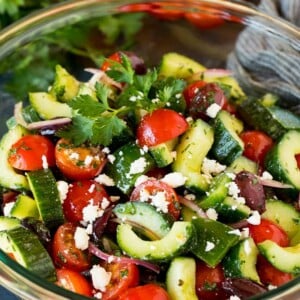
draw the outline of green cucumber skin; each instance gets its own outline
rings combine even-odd
[[[27,229],[21,226],[5,231],[1,231],[1,235],[5,235],[13,250],[13,252],[18,262],[30,271],[31,271],[37,275],[52,282],[56,282],[56,272],[52,260],[47,251],[43,246],[39,240],[37,236]]]
[[[41,169],[43,170],[32,171],[27,173],[27,176],[29,184],[35,200],[37,204],[41,219],[49,229],[57,228],[60,224],[64,223],[64,216],[62,206],[60,199],[59,194],[56,183],[56,180],[52,173],[51,169]]]

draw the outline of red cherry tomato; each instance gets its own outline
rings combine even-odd
[[[218,104],[221,108],[222,109],[224,107],[226,99],[225,95],[223,91],[218,84],[214,83],[208,83],[195,90],[195,95],[191,98],[190,103],[188,109],[189,114],[194,118],[198,118],[207,119],[208,117],[206,110],[213,104]]]
[[[279,286],[284,284],[288,282],[293,279],[293,278],[292,274],[283,272],[277,269],[270,263],[261,255],[259,255],[257,261],[257,271],[262,283],[266,285],[270,285]]]
[[[75,271],[82,271],[87,270],[90,266],[90,258],[86,251],[82,251],[76,247],[75,242],[74,236],[77,226],[73,223],[68,222],[61,225],[54,234],[52,248],[52,255],[54,262],[57,267],[63,267],[71,269]]]
[[[185,19],[189,21],[192,24],[201,29],[208,29],[213,28],[219,26],[224,23],[224,20],[219,16],[214,15],[207,12],[192,12],[190,13],[185,13],[184,15]]]
[[[71,184],[68,191],[67,196],[63,203],[63,207],[65,218],[69,221],[74,223],[79,222],[83,220],[83,210],[86,206],[91,205],[99,207],[103,209],[107,208],[111,203],[106,201],[108,201],[109,197],[106,191],[103,186],[95,181],[91,180],[82,180],[84,181],[75,182]],[[105,201],[106,203],[102,202]]]
[[[182,8],[183,4],[174,2],[175,3],[166,3],[152,2],[152,6],[150,12],[152,15],[160,19],[173,21],[176,20],[180,19],[184,14]]]
[[[231,103],[226,99],[225,98],[225,102],[222,108],[224,110],[225,110],[231,114],[236,115],[237,111],[237,110],[236,106],[232,103]]]
[[[137,137],[138,141],[141,146],[154,146],[164,142],[168,141],[177,137],[183,133],[188,129],[188,124],[184,117],[175,111],[168,109],[161,108],[163,109],[158,109],[144,116],[137,129]]]
[[[152,6],[151,3],[142,3],[138,4],[129,4],[125,5],[120,8],[120,11],[124,12],[147,12],[151,11]]]
[[[47,138],[43,136],[39,135],[26,135],[21,138],[14,144],[12,146],[9,153],[8,160],[11,166],[17,169],[25,171],[31,171],[41,169],[43,168],[43,164],[46,163],[49,167],[53,167],[55,165],[54,150],[54,146],[51,141]]]
[[[220,264],[213,268],[208,266],[207,266],[203,261],[197,261],[196,268],[196,292],[199,299],[214,300],[227,299],[225,292],[222,288],[221,284],[225,279],[223,270]]]
[[[119,300],[170,300],[170,298],[168,294],[163,288],[158,285],[149,283],[149,284],[128,289],[127,291],[120,296]]]
[[[106,162],[106,159],[104,154],[99,147],[85,146],[86,145],[79,146],[75,146],[66,139],[60,139],[57,143],[55,149],[55,153],[56,165],[65,176],[70,179],[77,180],[91,179],[99,174],[102,170]]]
[[[109,70],[109,69],[111,66],[111,61],[114,61],[120,63],[122,62],[122,58],[121,53],[120,51],[116,52],[110,55],[106,61],[105,60],[101,67],[101,70],[105,72],[105,71]]]
[[[202,80],[199,80],[191,83],[184,89],[183,94],[184,97],[188,108],[190,105],[197,92],[207,84],[206,82]]]
[[[280,227],[275,223],[269,220],[265,219],[261,219],[261,221],[259,225],[254,225],[250,224],[248,225],[249,229],[250,235],[257,244],[266,240],[271,240],[283,247],[285,247],[289,245],[289,239],[287,233]]]
[[[273,141],[269,136],[264,133],[260,131],[255,130],[251,130],[249,131],[244,131],[240,136],[244,143],[244,152],[243,154],[248,158],[262,165],[264,161],[265,156],[272,147],[273,145]]]
[[[76,293],[82,295],[89,297],[93,297],[93,288],[91,284],[81,273],[68,269],[59,269],[57,270],[56,271],[57,279],[56,284],[66,289]]]
[[[151,203],[153,203],[153,197],[159,193],[162,192],[164,193],[165,200],[167,203],[167,209],[169,214],[176,220],[179,218],[180,212],[180,205],[177,194],[173,188],[167,184],[161,181],[153,179],[150,179],[140,184],[135,188],[131,194],[130,199],[132,201],[140,201],[144,194],[148,196],[150,204]]]
[[[298,155],[295,155],[295,160],[296,158],[298,168],[300,168],[300,154],[296,154]]]
[[[105,263],[103,266],[107,272],[111,272],[111,278],[110,282],[106,287],[106,291],[102,293],[102,300],[120,300],[119,296],[123,293],[130,288],[137,286],[139,282],[139,269],[135,264],[131,263],[120,263]]]

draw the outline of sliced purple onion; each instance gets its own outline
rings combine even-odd
[[[98,81],[103,81],[101,82],[106,83],[109,85],[114,86],[119,89],[121,90],[122,88],[122,84],[114,80],[110,77],[103,71],[99,69],[93,68],[85,68],[84,70],[94,75],[89,81],[92,85],[96,83]]]
[[[271,179],[264,179],[260,177],[257,177],[260,183],[261,184],[265,186],[271,187],[274,188],[280,188],[284,189],[293,188],[293,186],[289,184],[283,183],[282,182]]]
[[[90,242],[89,245],[89,252],[94,255],[101,259],[102,259],[108,262],[130,263],[131,263],[142,266],[155,272],[155,273],[159,273],[160,271],[160,267],[152,263],[143,260],[135,259],[123,256],[117,256],[106,253],[101,250],[94,244]]]
[[[207,218],[207,216],[205,212],[192,200],[190,200],[184,197],[179,197],[179,202],[185,206],[189,208],[196,213],[199,217],[203,218]]]
[[[217,78],[222,77],[231,76],[232,74],[233,73],[229,70],[225,69],[208,69],[202,72],[202,73],[204,77],[204,80]]]
[[[30,123],[28,124],[26,128],[30,130],[35,130],[52,129],[56,129],[71,123],[72,119],[70,118],[56,118],[58,119],[47,120]]]

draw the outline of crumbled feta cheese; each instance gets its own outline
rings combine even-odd
[[[241,231],[239,229],[235,229],[227,232],[230,234],[237,235],[237,236],[241,236]]]
[[[86,157],[84,161],[84,165],[89,166],[93,161],[93,156],[89,155],[87,156]]]
[[[226,174],[231,180],[235,180],[236,176],[236,174],[235,173],[227,172],[226,173]]]
[[[101,209],[105,210],[110,204],[110,202],[107,198],[103,198],[101,204]]]
[[[261,178],[267,180],[272,180],[273,178],[273,177],[268,171],[264,171],[262,174]]]
[[[245,228],[243,228],[241,232],[241,239],[245,239],[249,237],[250,233],[249,232],[249,228],[247,227]]]
[[[148,202],[149,199],[150,201],[150,196],[151,196],[149,192],[150,191],[148,191],[145,189],[141,189],[139,195],[140,197],[139,198],[141,202]]]
[[[102,150],[103,153],[108,154],[110,153],[110,149],[108,147],[104,147]]]
[[[259,225],[261,222],[261,217],[258,211],[252,211],[251,215],[250,216],[247,220],[249,224],[255,225]]]
[[[136,96],[132,95],[134,96],[129,97],[129,101],[134,102],[136,102],[137,98],[137,96]]]
[[[84,228],[80,227],[76,227],[75,233],[74,236],[75,244],[76,248],[80,249],[81,250],[86,250],[88,248],[89,240],[89,236]]]
[[[41,158],[42,160],[42,165],[43,169],[48,169],[49,165],[48,164],[47,157],[44,155],[43,154]]]
[[[78,160],[79,158],[79,154],[76,152],[72,152],[69,156],[70,159],[73,160]]]
[[[86,228],[87,229],[85,229],[87,234],[89,235],[93,233],[93,225],[90,223],[89,223]]]
[[[106,186],[115,186],[115,184],[114,180],[105,174],[101,174],[97,176],[94,180],[97,182]]]
[[[166,199],[166,195],[164,191],[160,192],[158,192],[154,195],[151,196],[151,203],[156,207],[158,211],[163,211],[161,212],[167,213],[168,211],[168,203]]]
[[[245,198],[239,196],[240,190],[238,186],[234,181],[227,183],[226,186],[228,189],[228,194],[234,198],[237,202],[241,204],[245,204]]]
[[[239,297],[235,295],[231,296],[230,296],[229,300],[241,300],[240,297]]]
[[[277,286],[273,285],[269,284],[271,285],[268,285],[267,289],[268,287],[268,290],[273,290],[277,288]]]
[[[107,156],[108,161],[112,164],[113,164],[116,159],[116,157],[114,155],[110,154]]]
[[[92,223],[95,219],[102,216],[103,214],[103,210],[98,207],[100,206],[96,205],[93,205],[92,201],[90,201],[90,203],[86,206],[84,207],[82,211],[83,215],[83,221],[88,223]]]
[[[96,185],[95,184],[91,184],[91,185],[88,190],[89,193],[93,193],[95,189]]]
[[[205,252],[208,252],[215,248],[215,244],[209,241],[206,242]]]
[[[5,204],[3,208],[3,212],[4,216],[9,216],[12,208],[14,206],[15,202],[9,202]]]
[[[59,180],[61,181],[57,181],[56,183],[59,194],[59,197],[62,204],[67,197],[68,192],[69,188],[69,184],[65,181]]]
[[[149,178],[147,175],[143,175],[139,176],[136,180],[134,186],[135,184],[135,188],[136,187],[142,183],[147,181]]]
[[[165,175],[161,180],[162,182],[166,183],[172,187],[175,188],[179,187],[184,185],[187,179],[185,176],[184,176],[179,172],[173,172]]]
[[[215,209],[211,208],[210,208],[206,210],[206,214],[209,219],[213,220],[217,220],[218,216],[218,214]]]
[[[102,299],[102,293],[100,292],[98,292],[94,294],[93,297],[97,299]]]
[[[144,157],[140,157],[140,158],[132,162],[130,168],[129,174],[131,175],[135,174],[142,173],[144,172],[147,166],[147,162],[145,158]]]
[[[214,175],[218,174],[222,172],[226,169],[226,166],[221,164],[215,160],[213,159],[204,158],[202,165],[202,172],[206,174],[214,174]]]
[[[111,277],[112,276],[111,272],[107,272],[104,268],[99,265],[93,265],[93,266],[90,271],[91,276],[93,285],[94,288],[103,292],[106,290],[106,286],[110,283]]]
[[[187,200],[194,201],[195,201],[196,197],[194,194],[187,194],[184,196]]]
[[[207,117],[208,116],[212,118],[215,118],[220,110],[221,110],[221,106],[216,103],[214,103],[210,105],[206,110]]]

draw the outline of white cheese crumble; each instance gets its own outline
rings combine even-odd
[[[95,184],[91,184],[91,185],[88,190],[89,193],[93,193],[95,189],[96,185]]]
[[[206,110],[206,115],[212,118],[215,118],[220,110],[221,110],[221,106],[216,103],[214,103],[210,105]]]
[[[227,232],[230,234],[237,235],[237,236],[241,236],[241,231],[239,229],[235,229]]]
[[[247,220],[249,224],[255,225],[259,225],[261,222],[261,217],[258,211],[252,211],[250,216]]]
[[[206,242],[205,252],[208,252],[215,248],[215,244],[209,241]]]
[[[89,155],[87,155],[84,161],[84,165],[87,166],[91,165],[91,164],[93,161],[93,156]]]
[[[91,276],[93,285],[94,288],[99,290],[102,292],[104,292],[106,290],[106,286],[110,283],[111,277],[112,276],[111,272],[107,272],[104,268],[99,265],[93,265],[93,266],[90,271]]]
[[[158,211],[161,211],[165,213],[168,213],[168,202],[166,200],[166,195],[164,191],[160,191],[162,192],[158,192],[154,195],[150,196],[151,200],[151,203],[156,207]]]
[[[108,161],[112,164],[113,164],[116,159],[116,157],[114,155],[110,154],[107,156]]]
[[[136,187],[142,183],[147,181],[148,179],[149,181],[149,177],[146,175],[142,175],[138,177],[135,182],[134,186]]]
[[[241,232],[241,239],[245,239],[249,237],[250,234],[249,229],[248,227],[244,228],[243,228]]]
[[[3,208],[3,212],[4,216],[9,216],[12,208],[13,208],[13,207],[15,203],[16,202],[9,202],[5,204]]]
[[[229,300],[241,300],[238,296],[234,295],[232,296],[230,296]]]
[[[169,185],[174,188],[176,188],[184,185],[187,179],[185,176],[184,176],[179,172],[173,172],[165,175],[161,180],[163,182]]]
[[[79,158],[79,154],[76,152],[72,152],[69,156],[70,159],[73,160],[78,160]]]
[[[239,196],[240,190],[238,186],[234,181],[227,183],[226,186],[228,189],[228,194],[234,198],[237,202],[241,204],[245,204],[245,198]]]
[[[204,158],[202,165],[202,172],[205,174],[214,174],[214,175],[218,174],[222,172],[226,169],[226,166],[221,164],[215,160],[213,159]]]
[[[93,205],[92,201],[90,201],[90,203],[86,206],[84,207],[82,211],[83,215],[83,221],[88,223],[92,223],[95,219],[102,216],[104,212],[103,211],[98,205]]]
[[[211,208],[209,208],[206,210],[206,214],[209,219],[213,220],[217,220],[218,216],[218,214],[215,209]]]
[[[141,173],[143,173],[145,169],[147,166],[147,162],[145,158],[144,157],[140,157],[140,158],[132,162],[130,168],[129,174],[131,175]]]
[[[48,169],[49,165],[48,164],[47,157],[44,155],[43,154],[41,158],[42,160],[42,165],[43,169]]]
[[[75,244],[76,248],[80,249],[81,250],[85,250],[88,248],[89,240],[89,236],[87,233],[85,228],[80,227],[76,227],[75,233],[74,236]]]
[[[106,186],[115,186],[115,183],[113,179],[105,174],[101,174],[97,176],[94,180],[97,182]]]
[[[268,171],[264,171],[262,174],[261,178],[267,180],[272,180],[273,178],[273,177]]]
[[[59,194],[59,197],[62,204],[67,197],[68,192],[69,188],[69,184],[65,181],[61,180],[59,181],[56,182],[56,183]]]

